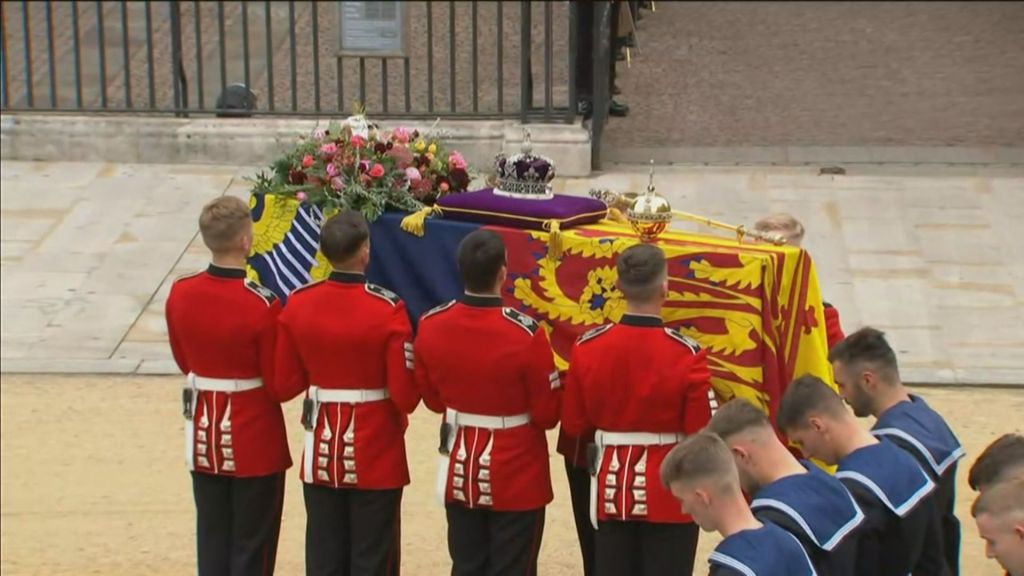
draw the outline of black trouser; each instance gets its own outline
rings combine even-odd
[[[596,575],[601,576],[613,576],[628,575],[633,576],[692,575],[699,532],[697,524],[665,524],[637,522],[600,521],[596,536]]]
[[[589,494],[591,477],[587,469],[577,467],[566,457],[565,465],[569,486],[571,502],[577,534],[583,559],[584,576],[594,576],[594,529],[591,523],[589,514],[590,498]]]
[[[285,472],[267,476],[239,478],[192,472],[194,498],[197,510],[197,547],[199,576],[268,576],[274,574],[283,503]]]
[[[338,489],[304,483],[303,488],[307,516],[306,531],[306,576],[392,576],[400,573],[400,511],[403,489],[379,490]]]
[[[593,75],[594,35],[593,28],[595,24],[595,8],[593,0],[585,0],[581,1],[575,1],[577,18],[577,43],[576,80],[577,97],[581,99],[592,100],[594,91],[593,86]],[[615,67],[614,50],[612,49],[609,59],[609,91],[614,86]],[[614,49],[614,34],[615,24],[618,14],[613,2],[612,23],[610,37],[611,45]]]
[[[451,576],[531,576],[537,574],[537,560],[544,528],[545,508],[518,512],[497,511],[486,509],[471,509],[455,504],[448,504],[446,508],[448,523],[448,547],[453,563]]]

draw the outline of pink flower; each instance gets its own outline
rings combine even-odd
[[[313,166],[315,162],[314,158],[310,155],[303,156],[302,165],[305,168],[309,168]]]
[[[374,178],[379,178],[385,174],[385,170],[382,164],[374,164],[370,170],[369,175]]]
[[[407,144],[411,139],[411,135],[407,128],[399,127],[392,132],[392,136],[395,141],[402,144]]]
[[[333,143],[328,143],[321,146],[320,151],[328,155],[334,155],[337,151],[337,146]]]
[[[367,140],[360,136],[354,135],[350,141],[351,145],[357,148],[362,148],[366,146]]]
[[[296,193],[296,198],[301,202],[306,200],[308,195],[304,192],[300,191]]]
[[[417,168],[409,167],[405,169],[406,178],[412,183],[416,182],[422,179],[422,176]]]
[[[458,152],[452,152],[449,157],[448,160],[449,167],[455,169],[467,169],[467,164],[463,156]]]
[[[340,191],[344,189],[344,182],[341,177],[335,177],[331,178],[330,183],[335,190]]]
[[[326,168],[326,173],[327,171],[328,176],[333,177],[338,175],[338,166],[333,163],[329,163]]]

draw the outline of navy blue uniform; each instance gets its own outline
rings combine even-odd
[[[809,556],[818,574],[833,576],[854,576],[860,525],[864,522],[864,514],[842,483],[810,462],[801,461],[808,473],[788,476],[763,487],[755,494],[750,508],[761,522],[772,522],[798,538]]]
[[[884,438],[880,443],[858,449],[839,462],[836,477],[846,486],[862,509],[866,519],[858,545],[857,573],[866,576],[903,576],[910,574],[925,576],[941,576],[949,573],[942,547],[941,523],[933,497],[936,485],[911,456]]]
[[[937,485],[935,500],[941,518],[943,546],[947,564],[952,575],[959,576],[960,534],[960,524],[955,514],[955,480],[958,460],[964,456],[964,450],[959,441],[942,417],[938,414],[920,397],[911,395],[911,401],[899,403],[880,415],[872,431],[875,436],[888,439],[911,454]]]
[[[767,522],[760,528],[741,531],[724,539],[709,556],[710,576],[816,576],[817,574],[806,551],[797,539],[784,529]]]

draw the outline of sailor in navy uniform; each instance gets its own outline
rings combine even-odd
[[[763,411],[744,399],[737,398],[727,403],[717,411],[708,427],[709,431],[718,435],[728,444],[735,457],[743,489],[752,496],[751,509],[759,521],[778,525],[797,538],[807,552],[818,574],[833,576],[852,576],[856,574],[855,565],[861,528],[864,522],[864,514],[851,495],[841,482],[808,461],[798,461],[781,441]]]
[[[785,530],[769,522],[763,522],[761,528],[745,530],[724,539],[709,556],[710,571],[708,576],[816,576],[825,574],[816,571],[806,551],[797,538]]]
[[[897,404],[880,415],[871,432],[877,437],[889,440],[912,455],[937,485],[935,500],[940,515],[943,545],[947,563],[952,574],[959,574],[960,524],[955,514],[956,484],[956,473],[959,461],[965,454],[963,447],[944,419],[928,406],[922,398],[909,394],[909,400]]]
[[[865,531],[861,539],[858,566],[869,564],[868,569],[858,570],[861,574],[883,576],[902,576],[909,573],[922,576],[940,576],[949,572],[943,553],[940,517],[931,497],[935,490],[935,484],[914,460],[892,443],[884,441],[854,451],[840,462],[836,476],[847,487],[866,515]]]
[[[937,486],[911,456],[891,442],[877,439],[860,425],[835,391],[817,377],[807,375],[791,383],[781,401],[777,420],[779,428],[807,455],[831,465],[839,464],[836,476],[852,494],[866,517],[858,548],[857,573],[867,576],[903,576],[910,574],[925,576],[942,576],[948,573],[942,545],[941,524],[933,497]]]
[[[946,562],[952,575],[959,576],[960,524],[955,514],[955,481],[958,462],[965,454],[963,447],[943,418],[927,405],[920,397],[909,394],[900,379],[895,354],[880,331],[866,326],[851,335],[829,352],[836,381],[843,397],[858,417],[874,416],[878,419],[871,431],[876,437],[888,439],[911,454],[936,484],[935,502],[941,519],[942,539]]]
[[[709,558],[710,576],[812,576],[825,573],[816,571],[806,551],[798,539],[782,528],[755,518],[741,490],[738,470],[728,445],[717,435],[703,431],[689,436],[670,451],[663,460],[660,469],[662,483],[682,505],[682,512],[690,516],[704,530],[718,532],[723,538]]]
[[[840,482],[809,461],[800,461],[808,473],[785,476],[755,492],[751,507],[756,517],[762,521],[772,522],[787,530],[801,541],[820,573],[832,576],[853,575],[858,548],[859,530],[864,520],[864,514],[851,495]]]

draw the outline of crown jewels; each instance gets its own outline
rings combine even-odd
[[[655,192],[654,179],[654,163],[652,159],[648,186],[645,194],[638,196],[626,212],[626,217],[629,221],[631,226],[642,242],[654,242],[667,229],[673,218],[673,214],[671,206],[667,199]]]
[[[496,156],[497,185],[494,190],[494,194],[513,198],[547,200],[553,197],[551,182],[555,176],[555,168],[553,162],[547,157],[532,154],[532,144],[529,131],[524,129],[523,141],[520,153],[508,156],[503,153]]]

